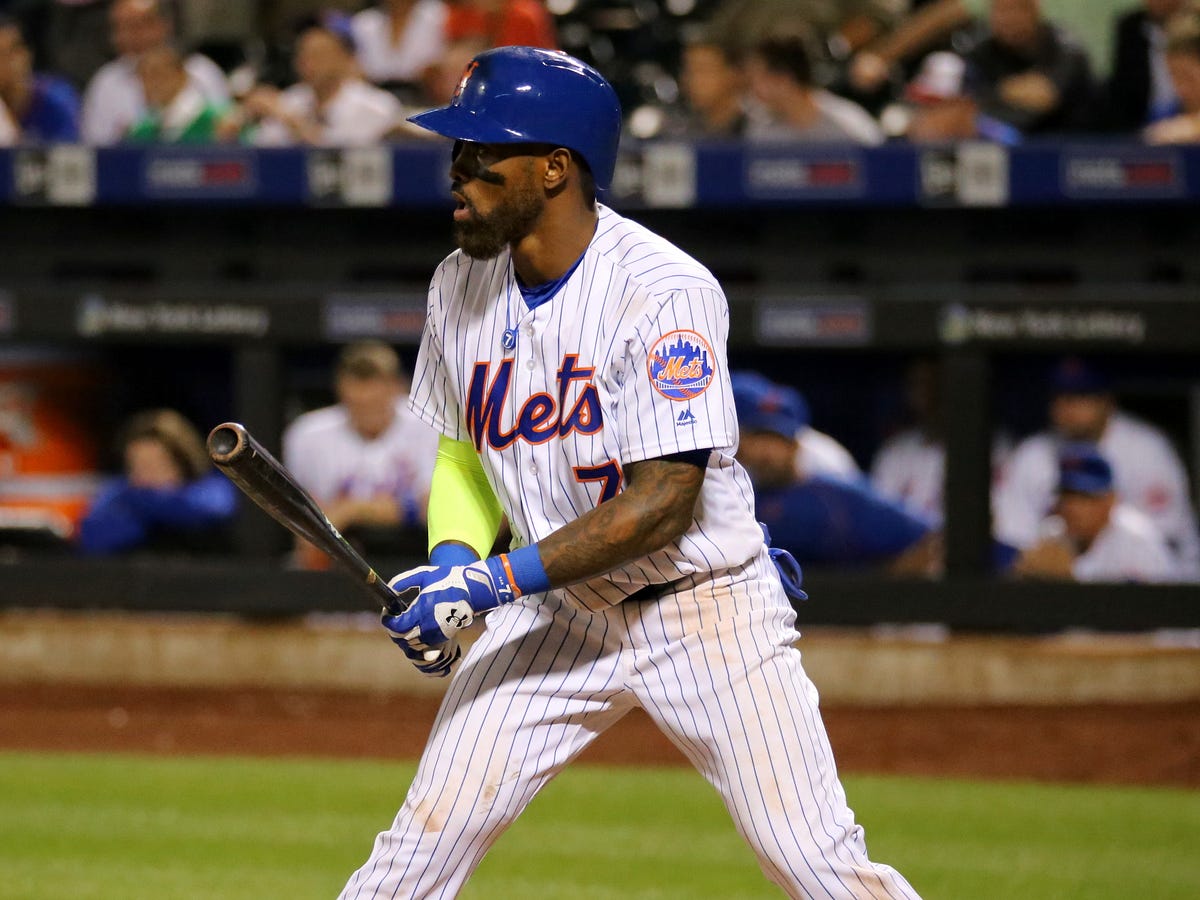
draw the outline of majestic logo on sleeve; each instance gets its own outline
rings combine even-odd
[[[504,450],[520,439],[532,444],[540,444],[557,437],[563,438],[572,433],[593,434],[602,428],[601,405],[596,387],[591,381],[595,371],[594,367],[580,367],[576,354],[566,354],[556,375],[558,385],[557,396],[546,393],[538,393],[526,400],[518,412],[514,426],[506,432],[501,420],[511,383],[514,360],[510,358],[502,360],[489,384],[490,362],[477,362],[473,369],[467,397],[466,424],[476,450],[481,450],[485,441],[493,449]],[[572,403],[571,397],[578,382],[583,385]]]
[[[685,401],[693,399],[703,393],[712,382],[714,373],[712,350],[706,339],[696,332],[689,330],[676,330],[661,336],[652,346],[647,365],[652,385],[662,395],[673,401]]]

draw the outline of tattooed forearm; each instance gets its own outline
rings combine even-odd
[[[630,464],[624,471],[626,487],[620,494],[566,525],[539,543],[542,561],[552,584],[562,586],[597,576],[662,548],[682,535],[691,523],[704,476],[704,469],[691,463],[659,459]]]

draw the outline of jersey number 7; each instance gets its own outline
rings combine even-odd
[[[582,483],[589,482],[601,482],[601,492],[598,504],[611,499],[616,496],[620,489],[622,473],[619,463],[615,459],[611,459],[605,463],[597,466],[584,467],[580,466],[573,467],[576,480]]]

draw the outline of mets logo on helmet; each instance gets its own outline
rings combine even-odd
[[[652,385],[659,393],[671,400],[680,401],[690,400],[702,394],[712,382],[714,370],[712,350],[706,339],[696,332],[689,330],[676,330],[663,335],[653,344],[647,363]]]
[[[466,66],[453,94],[452,100],[457,100],[461,95],[465,89],[470,78],[479,65],[478,60],[471,60]]]

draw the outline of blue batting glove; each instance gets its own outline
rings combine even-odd
[[[503,602],[510,602],[514,597],[510,585],[498,586],[487,560],[464,566],[422,566],[397,575],[388,585],[403,598],[415,588],[420,592],[407,609],[398,615],[384,615],[381,622],[394,638],[399,638],[416,651],[427,650],[444,644],[459,632],[472,624],[476,615],[498,607]],[[502,590],[508,595],[502,598]]]
[[[549,590],[550,584],[535,544],[467,565],[418,567],[394,577],[388,586],[403,599],[410,600],[414,591],[418,592],[408,608],[398,615],[383,614],[382,623],[392,636],[404,641],[414,650],[428,650],[442,645],[473,623],[475,616],[512,601],[524,594]]]

